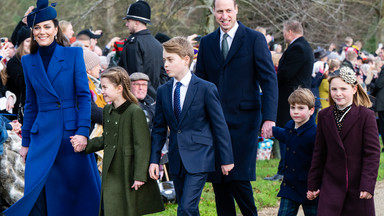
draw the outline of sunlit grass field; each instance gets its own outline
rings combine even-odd
[[[264,177],[275,175],[279,161],[278,159],[272,159],[268,161],[257,161],[256,170],[256,181],[252,183],[256,205],[259,210],[265,207],[278,207],[278,199],[276,196],[279,190],[280,185],[280,181],[275,182],[269,181],[264,180]],[[213,189],[210,183],[207,183],[204,188],[199,206],[200,214],[206,216],[216,216],[215,202]],[[177,215],[177,204],[166,203],[166,210],[160,213],[152,215],[159,216],[172,216]],[[380,159],[380,165],[378,177],[378,181],[382,181],[384,177],[384,165],[383,167],[384,159],[384,155],[382,152]],[[240,211],[238,208],[237,211],[240,215]]]

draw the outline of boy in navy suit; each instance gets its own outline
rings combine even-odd
[[[310,116],[312,116],[314,112],[315,100],[314,94],[308,89],[304,88],[298,88],[289,96],[288,101],[290,105],[290,115],[293,120],[291,120],[286,124],[284,128],[274,127],[272,129],[274,137],[280,141],[285,143],[287,148],[285,152],[284,177],[278,195],[281,199],[278,216],[296,215],[301,204],[306,216],[315,216],[317,213],[317,199],[311,201],[307,199],[307,178],[311,163],[316,135],[316,127],[315,118]]]
[[[207,179],[208,173],[215,171],[215,153],[220,164],[223,175],[228,175],[229,171],[234,167],[232,148],[230,136],[218,96],[218,92],[216,86],[209,82],[203,80],[192,74],[189,69],[194,55],[192,45],[184,38],[180,37],[176,37],[163,44],[163,55],[164,65],[167,73],[172,79],[158,89],[156,104],[156,109],[152,133],[152,147],[149,172],[151,178],[157,180],[159,177],[159,163],[161,150],[167,137],[167,126],[170,130],[169,145],[169,159],[170,173],[173,179],[178,203],[178,215],[199,215],[198,205],[200,200],[201,193]]]

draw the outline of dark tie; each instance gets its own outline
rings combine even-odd
[[[227,56],[229,50],[229,46],[227,41],[227,37],[229,36],[226,32],[223,36],[222,45],[222,52],[224,59],[225,60]]]
[[[180,96],[180,88],[181,84],[182,83],[178,82],[177,81],[176,86],[174,93],[174,113],[176,117],[177,121],[179,121],[179,118],[181,113]]]

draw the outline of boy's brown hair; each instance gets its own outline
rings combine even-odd
[[[310,89],[298,87],[295,91],[291,93],[288,99],[289,104],[291,105],[298,104],[307,105],[309,109],[312,109],[315,105],[315,97],[311,91]]]
[[[162,44],[165,51],[169,53],[174,53],[178,55],[182,58],[183,58],[186,56],[190,57],[189,66],[190,67],[194,56],[194,52],[192,44],[185,38],[183,37],[175,37]]]

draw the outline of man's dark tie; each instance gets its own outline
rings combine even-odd
[[[222,43],[222,52],[224,59],[225,60],[227,56],[229,50],[229,46],[227,41],[227,37],[229,36],[226,32],[223,36]]]
[[[176,117],[177,121],[179,121],[179,118],[181,113],[180,96],[180,88],[181,84],[182,83],[178,82],[177,81],[176,86],[174,93],[174,113]]]

